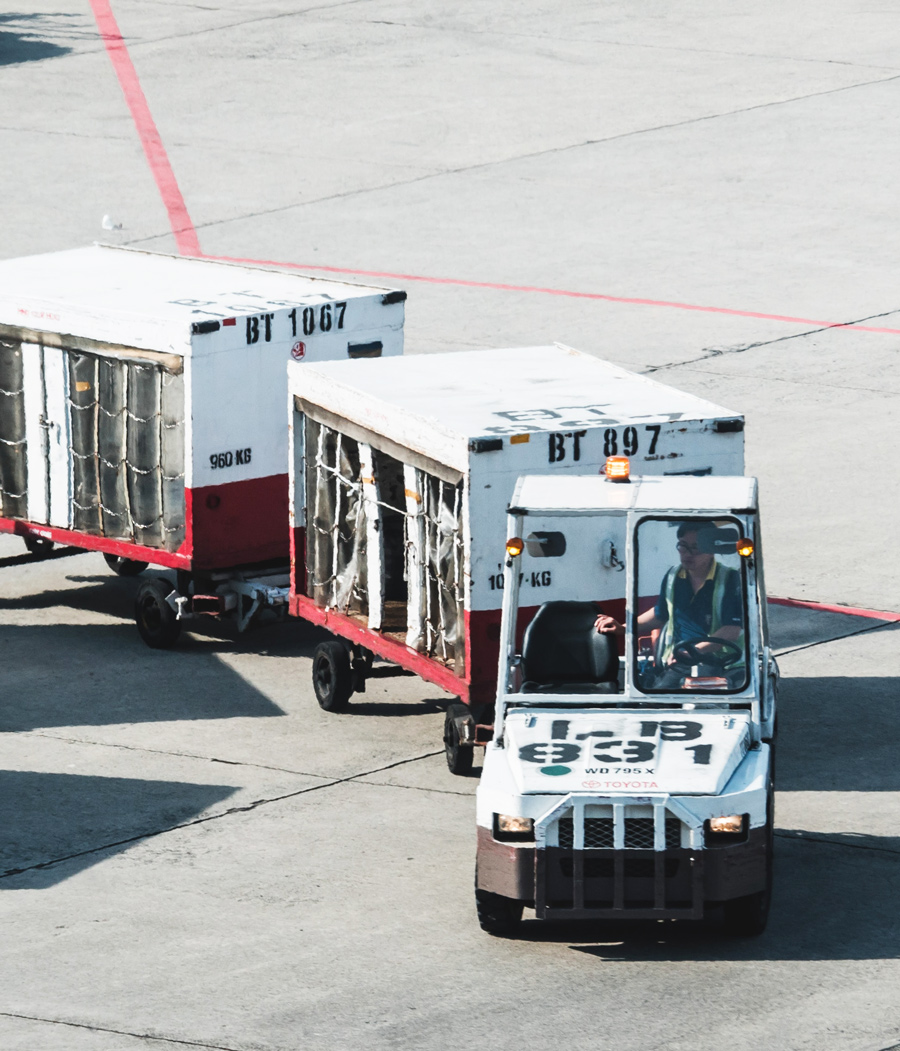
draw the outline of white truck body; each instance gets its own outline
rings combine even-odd
[[[777,668],[769,650],[755,479],[739,477],[669,478],[635,477],[622,484],[591,476],[521,478],[509,507],[509,538],[494,739],[488,744],[477,796],[479,910],[485,929],[507,934],[523,905],[534,906],[538,917],[702,918],[711,905],[722,906],[735,927],[746,930],[765,922],[770,875],[772,818],[771,742],[774,735]],[[666,583],[677,537],[729,536],[750,541],[749,554],[738,555],[736,543],[713,541],[709,585],[733,563],[743,601],[736,655],[714,657],[692,650],[698,666],[649,669],[637,616],[653,608],[660,579]],[[621,572],[602,558],[604,545],[611,533],[621,547],[627,586],[624,653],[601,683],[567,681],[568,650],[548,683],[528,680],[547,655],[537,647],[568,645],[560,635],[538,636],[536,614],[524,637],[517,626],[522,581],[536,561],[553,565],[560,584],[555,600],[541,610],[546,617],[585,607],[587,637],[596,637],[595,616],[604,613],[602,578]],[[534,547],[534,537],[557,537],[550,558]],[[736,820],[740,830],[723,836],[710,821]],[[720,667],[700,667],[704,660],[723,662]],[[664,538],[654,550],[649,539]]]
[[[609,454],[624,453],[645,473],[684,475],[735,475],[743,472],[743,419],[739,414],[567,347],[557,345],[434,355],[416,355],[388,361],[289,366],[292,422],[291,507],[295,570],[291,601],[294,614],[315,620],[352,643],[407,667],[474,705],[489,705],[494,698],[502,586],[503,519],[518,477],[548,471],[561,480],[575,473],[599,472]],[[351,505],[357,545],[319,551],[317,538],[333,533]],[[564,585],[552,573],[538,572],[522,583],[534,608]],[[603,597],[624,601],[624,578],[613,574],[603,580]],[[391,591],[391,563],[405,559],[405,584]],[[382,526],[392,514],[398,526],[392,534]],[[331,490],[340,475],[341,494]],[[343,518],[338,531],[352,531]],[[344,457],[339,471],[334,456]]]

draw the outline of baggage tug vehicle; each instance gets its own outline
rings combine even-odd
[[[754,935],[765,929],[771,888],[773,831],[773,746],[778,669],[769,649],[755,478],[742,477],[629,477],[628,460],[611,457],[602,476],[530,476],[519,479],[508,515],[499,676],[493,740],[487,745],[477,800],[476,904],[481,928],[495,935],[512,935],[527,905],[539,919],[702,919],[717,913],[731,934]],[[523,580],[551,568],[545,600],[523,630],[516,628]],[[707,588],[707,619],[691,610],[700,595],[685,592],[699,559]],[[608,613],[607,632],[598,631],[598,617]]]

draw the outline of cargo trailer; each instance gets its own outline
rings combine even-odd
[[[743,474],[743,416],[571,348],[553,346],[409,356],[392,360],[288,366],[291,421],[291,613],[327,628],[335,638],[318,647],[312,675],[320,705],[338,711],[364,686],[376,657],[417,674],[460,699],[449,707],[445,738],[450,769],[464,770],[471,764],[472,744],[485,742],[490,734],[499,654],[506,511],[518,477],[528,474],[600,472],[610,456],[625,455],[642,474],[693,475]],[[609,531],[595,553],[610,569],[597,600],[625,613],[624,520],[620,539]],[[520,630],[554,593],[553,562],[548,558],[545,569],[532,571],[521,581]],[[532,550],[552,554],[553,536],[529,537]]]
[[[182,615],[189,615],[198,578],[233,567],[283,561],[285,574],[289,555],[286,364],[402,354],[405,293],[265,269],[101,246],[0,261],[0,531],[20,534],[33,551],[58,543],[100,551],[115,570],[128,575],[151,563],[181,571]]]

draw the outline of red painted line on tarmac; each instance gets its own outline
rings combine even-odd
[[[179,253],[183,255],[201,256],[198,237],[177,182],[160,135],[153,119],[136,71],[110,6],[109,0],[89,0],[96,22],[129,108],[152,173],[168,215]]]
[[[838,613],[865,618],[877,619],[889,622],[900,622],[900,613],[861,608],[788,598],[768,597],[768,604],[807,609],[820,612]]]
[[[546,287],[409,274],[314,264],[301,264],[222,256],[206,256],[201,251],[198,238],[138,77],[108,0],[90,0],[96,23],[123,91],[150,167],[169,217],[170,224],[180,253],[222,261],[391,280],[554,296],[734,316],[823,328],[838,328],[875,333],[900,335],[900,329],[841,322],[638,297],[627,297]]]
[[[776,321],[820,328],[836,328],[886,334],[900,334],[900,329],[821,320],[767,313],[644,298],[626,297],[537,286],[531,286],[440,277],[310,264],[291,263],[224,256],[205,256],[210,259],[250,265],[283,267],[311,271],[385,279],[393,281],[414,282],[566,297],[633,305],[639,305]]]

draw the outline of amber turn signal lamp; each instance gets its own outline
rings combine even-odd
[[[736,551],[741,557],[748,558],[754,553],[754,546],[752,540],[746,538],[742,538],[737,543]]]
[[[520,555],[524,548],[524,539],[517,537],[507,539],[506,547],[507,554],[512,557],[516,557]]]

